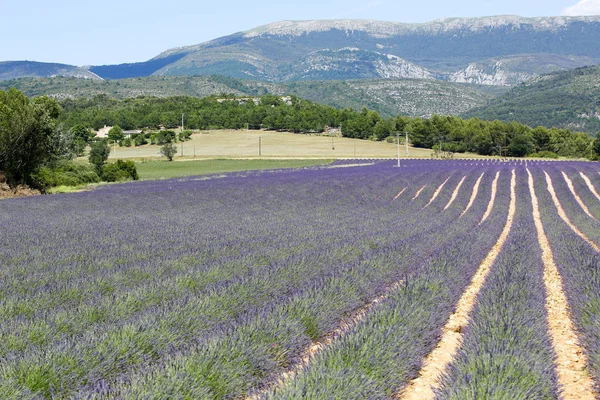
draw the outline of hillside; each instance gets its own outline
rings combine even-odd
[[[600,67],[595,66],[554,73],[542,76],[512,89],[503,95],[491,100],[487,106],[476,108],[464,114],[468,117],[478,117],[483,119],[515,120],[531,126],[540,126],[568,128],[593,133],[600,131]]]
[[[420,24],[359,20],[282,21],[196,45],[167,50],[149,61],[141,63],[90,67],[91,71],[105,78],[113,79],[151,75],[209,75],[216,74],[274,82],[305,80],[372,79],[381,78],[426,78],[492,85],[513,85],[543,73],[600,63],[600,17],[563,17],[521,18],[514,15],[482,18],[448,18]]]
[[[268,93],[276,95],[294,94],[315,102],[341,108],[347,107],[359,109],[364,106],[377,111],[386,116],[401,114],[411,116],[428,116],[433,114],[456,115],[485,104],[494,96],[480,86],[452,83],[426,79],[407,79],[328,81],[302,81],[279,84],[249,80],[243,80],[220,76],[190,77],[155,76],[118,80],[95,81],[61,77],[49,78],[29,78],[0,82],[0,89],[16,88],[22,91],[28,96],[48,95],[57,99],[89,97],[102,94],[118,99],[142,96],[166,97],[180,95],[203,97],[212,95],[233,94],[239,96],[260,96]]]
[[[102,80],[99,76],[85,68],[82,68],[70,65],[53,63],[45,63],[29,61],[5,61],[0,63],[0,81],[8,80],[27,77],[45,77],[60,76],[82,78],[96,80]]]

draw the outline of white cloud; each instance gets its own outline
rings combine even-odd
[[[562,15],[569,16],[597,15],[600,15],[600,0],[581,0],[573,6],[568,7],[563,10]]]

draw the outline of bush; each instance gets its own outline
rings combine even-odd
[[[180,132],[179,132],[178,136],[180,141],[185,141],[190,139],[192,134],[192,131],[190,130],[185,130]]]
[[[140,134],[136,134],[132,135],[132,138],[135,146],[139,146],[147,144],[148,142],[146,139],[146,138],[145,134],[141,133]]]
[[[39,186],[45,189],[57,186],[76,186],[86,184],[99,182],[100,178],[96,172],[94,165],[71,161],[62,161],[51,167],[44,166],[33,176]]]
[[[169,161],[172,161],[173,158],[177,152],[177,150],[176,146],[171,143],[167,143],[163,146],[162,146],[160,151],[162,155],[163,155],[168,158]]]
[[[106,140],[97,140],[91,144],[91,147],[88,159],[89,159],[90,164],[94,165],[98,174],[101,174],[103,167],[105,164],[110,152],[110,149]]]
[[[131,147],[132,143],[132,140],[129,138],[125,138],[122,142],[123,146],[127,147]]]
[[[549,151],[541,151],[539,152],[533,153],[528,156],[530,157],[537,158],[541,158],[558,159],[559,157],[559,155],[553,152]]]
[[[134,162],[132,161],[117,160],[115,163],[106,164],[103,168],[102,176],[102,180],[109,182],[113,182],[129,180],[138,180],[139,176]]]

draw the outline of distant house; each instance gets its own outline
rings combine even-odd
[[[106,124],[103,128],[99,129],[96,133],[98,138],[106,138],[108,137],[108,133],[112,127],[113,126],[106,126]]]
[[[104,127],[98,130],[96,134],[98,138],[106,138],[108,137],[108,133],[112,127],[113,126],[107,126],[105,125]],[[142,130],[124,130],[123,133],[125,138],[130,138],[132,135],[142,133]]]
[[[142,133],[142,130],[124,130],[123,133],[125,138],[131,138],[132,135],[138,134]]]

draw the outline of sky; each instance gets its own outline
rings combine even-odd
[[[125,63],[145,61],[170,48],[192,45],[281,20],[340,19],[365,19],[412,23],[420,23],[446,17],[475,17],[499,15],[519,15],[525,17],[570,15],[600,15],[600,0],[455,0],[451,2],[446,0],[308,0],[291,2],[283,0],[212,0],[208,1],[180,0],[161,1],[155,0],[138,1],[108,0],[97,2],[66,0],[0,0],[0,61],[21,60],[62,63],[81,66]]]

